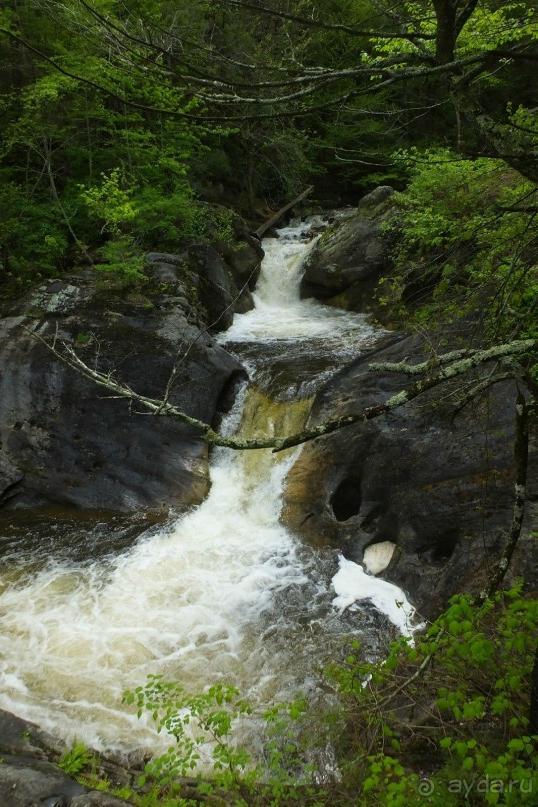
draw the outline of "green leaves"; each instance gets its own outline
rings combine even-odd
[[[141,786],[159,793],[162,800],[177,792],[181,777],[197,777],[197,791],[201,796],[224,790],[234,804],[309,804],[319,807],[325,802],[318,800],[318,789],[313,783],[317,768],[306,760],[309,751],[308,744],[301,742],[301,727],[309,706],[305,698],[276,704],[263,715],[254,714],[251,705],[235,686],[223,683],[212,684],[202,693],[188,693],[181,684],[163,679],[160,675],[149,676],[145,685],[124,693],[123,701],[134,707],[139,716],[149,713],[159,732],[166,732],[174,741],[173,745],[146,765]],[[245,745],[249,735],[249,721],[264,738],[263,761],[255,758]]]
[[[126,189],[122,180],[119,168],[115,168],[108,174],[103,174],[100,184],[83,190],[81,196],[91,215],[96,219],[102,222],[102,231],[118,235],[126,224],[134,219],[136,215],[136,210],[132,201],[132,191]]]
[[[454,596],[445,612],[423,634],[417,636],[414,648],[407,648],[400,640],[391,645],[386,662],[364,663],[359,652],[352,653],[332,674],[346,705],[355,743],[347,763],[351,776],[364,783],[361,805],[378,804],[385,806],[399,804],[460,805],[462,794],[472,794],[473,804],[531,804],[537,783],[535,771],[538,760],[538,738],[527,737],[530,682],[538,630],[538,601],[523,596],[520,584],[478,605],[467,595]],[[430,780],[418,781],[414,769],[417,755],[432,772]],[[367,766],[364,761],[365,749],[374,749]]]
[[[66,773],[73,776],[77,775],[91,764],[94,760],[94,755],[84,743],[75,741],[72,747],[61,756],[58,762],[58,766]]]
[[[531,204],[536,192],[534,186],[508,167],[503,161],[483,158],[468,160],[446,149],[408,150],[396,153],[397,162],[410,174],[409,187],[395,197],[401,211],[394,225],[397,232],[397,244],[394,255],[396,270],[379,289],[385,304],[395,310],[398,299],[405,299],[409,288],[426,287],[418,305],[408,306],[403,317],[421,327],[452,321],[480,310],[486,313],[485,327],[489,337],[497,339],[507,335],[533,336],[537,324],[533,309],[538,283],[534,244],[538,235],[538,227]],[[530,205],[530,212],[526,212],[525,205]]]
[[[241,698],[238,690],[233,686],[219,684],[209,687],[205,693],[193,695],[186,692],[180,684],[166,681],[160,676],[149,676],[147,685],[124,694],[124,702],[135,706],[139,717],[145,712],[149,713],[159,732],[164,731],[175,739],[175,743],[166,752],[148,763],[145,772],[146,777],[162,786],[172,785],[179,777],[188,775],[196,770],[201,758],[201,749],[210,742],[214,743],[212,751],[214,771],[236,770],[238,775],[249,764],[250,756],[242,749],[233,749],[227,742],[234,721],[251,710],[249,704]]]

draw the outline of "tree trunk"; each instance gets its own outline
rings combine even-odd
[[[285,214],[287,212],[312,192],[314,186],[310,186],[289,203],[287,204],[271,217],[255,231],[255,235],[259,238],[262,238],[264,234],[280,220]]]
[[[521,534],[525,512],[526,492],[528,469],[529,433],[528,406],[523,394],[519,393],[516,403],[516,430],[514,450],[515,474],[513,514],[508,540],[490,582],[486,596],[491,597],[500,587],[505,577]]]
[[[534,664],[531,675],[531,694],[530,701],[529,724],[529,735],[538,735],[538,645],[535,654]]]
[[[433,4],[436,17],[436,61],[440,64],[446,64],[454,60],[454,51],[457,37],[456,28],[456,4],[455,0],[433,0]]]

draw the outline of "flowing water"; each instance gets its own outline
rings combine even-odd
[[[294,449],[276,456],[265,450],[241,453],[219,448],[211,458],[211,491],[202,505],[165,528],[148,529],[135,544],[94,559],[71,557],[47,551],[10,552],[0,577],[0,705],[70,740],[81,739],[95,748],[131,752],[137,749],[158,750],[163,742],[149,723],[138,719],[120,702],[123,689],[144,683],[148,674],[161,673],[196,691],[219,679],[235,683],[253,702],[266,705],[302,692],[319,693],[320,670],[333,653],[339,653],[343,636],[357,633],[374,643],[390,621],[405,633],[411,631],[412,610],[401,591],[334,553],[305,546],[280,523],[283,488],[288,471],[301,449]],[[304,426],[316,387],[331,373],[377,337],[362,316],[333,309],[298,297],[302,263],[313,243],[310,221],[283,229],[278,237],[264,240],[265,256],[252,311],[238,316],[220,340],[246,364],[252,379],[242,390],[222,428],[246,436],[289,433]]]

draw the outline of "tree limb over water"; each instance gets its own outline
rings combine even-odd
[[[137,392],[115,376],[113,372],[104,373],[90,367],[82,360],[71,346],[57,338],[57,334],[50,340],[26,327],[27,332],[46,347],[55,357],[87,379],[111,392],[113,398],[124,399],[141,406],[150,414],[174,418],[198,431],[202,439],[210,446],[218,446],[240,451],[264,449],[272,449],[273,453],[301,445],[357,423],[370,421],[402,406],[441,384],[466,373],[488,362],[494,361],[501,362],[508,358],[520,357],[538,350],[538,340],[530,339],[518,340],[481,350],[468,350],[462,358],[460,350],[440,358],[441,368],[423,377],[410,386],[393,395],[385,401],[365,408],[358,412],[327,421],[289,436],[246,439],[225,436],[214,430],[210,424],[188,415],[167,400],[148,397]],[[426,370],[433,365],[427,362],[416,366]],[[381,365],[370,365],[376,369],[391,369]],[[458,357],[443,364],[443,357],[447,362],[447,356]]]

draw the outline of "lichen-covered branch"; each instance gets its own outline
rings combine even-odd
[[[194,428],[209,445],[226,447],[235,450],[271,449],[275,452],[298,446],[356,423],[372,420],[407,403],[447,380],[463,374],[485,362],[509,356],[516,356],[535,350],[538,346],[538,340],[520,340],[479,351],[475,351],[472,355],[448,365],[435,374],[417,381],[412,386],[397,393],[385,401],[363,409],[359,412],[333,419],[287,437],[272,437],[244,440],[238,437],[227,437],[218,433],[208,424],[187,414],[168,401],[148,397],[136,392],[124,383],[116,379],[112,373],[102,373],[89,367],[68,344],[61,342],[61,350],[57,346],[57,337],[52,343],[31,329],[25,329],[36,339],[46,346],[54,356],[89,380],[113,393],[114,397],[121,398],[137,403],[154,415],[172,417]]]
[[[511,525],[507,541],[501,557],[497,564],[484,596],[490,597],[498,590],[507,572],[521,533],[525,511],[526,491],[528,467],[529,427],[529,406],[523,395],[519,393],[516,404],[516,432],[514,449],[515,469],[516,473],[514,487],[514,499]]]
[[[431,370],[440,365],[444,365],[448,363],[466,357],[475,351],[468,349],[461,349],[434,357],[424,362],[414,365],[408,364],[405,360],[400,362],[394,363],[389,362],[383,363],[373,363],[369,364],[369,369],[378,372],[389,372],[400,373],[408,375],[421,375]]]
[[[385,402],[366,408],[360,412],[344,416],[340,418],[320,424],[299,434],[282,440],[276,451],[304,443],[358,422],[371,420],[409,402],[425,392],[435,387],[441,383],[463,374],[485,362],[493,360],[499,360],[507,356],[514,356],[535,350],[538,346],[538,340],[529,339],[516,341],[492,347],[488,349],[476,351],[471,355],[448,365],[435,374],[421,379],[410,387],[395,394]]]

